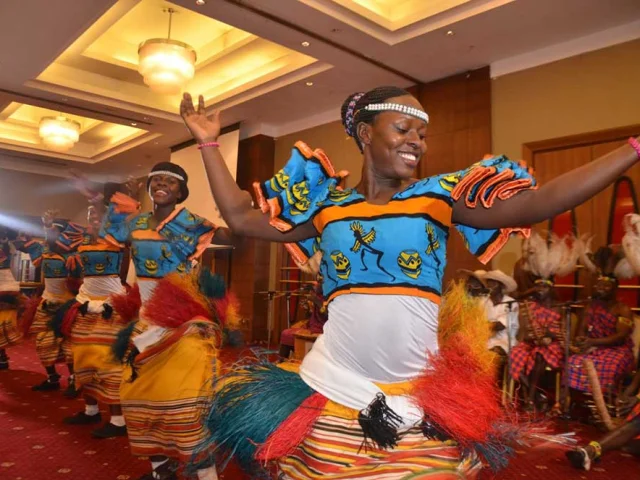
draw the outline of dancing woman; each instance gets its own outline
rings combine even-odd
[[[11,257],[11,245],[9,241],[8,232],[6,228],[0,226],[0,370],[5,370],[9,368],[9,359],[5,348],[16,345],[22,340],[22,333],[18,327],[18,309],[20,302],[21,295],[19,282],[15,280],[14,276],[10,269]]]
[[[76,254],[68,259],[69,267],[82,269],[84,281],[73,305],[62,320],[61,331],[72,344],[76,388],[81,388],[85,404],[85,410],[63,420],[66,425],[85,425],[101,423],[99,403],[109,406],[110,420],[104,426],[92,432],[94,438],[108,438],[126,435],[126,427],[120,404],[120,388],[123,366],[113,358],[111,348],[116,339],[118,332],[133,318],[124,318],[114,306],[114,299],[125,294],[125,288],[122,283],[121,276],[126,277],[126,272],[122,272],[124,248],[106,242],[98,237],[102,221],[101,210],[92,205],[88,208],[88,227],[80,236],[81,243]],[[64,233],[59,241],[68,245],[73,244],[75,239]]]
[[[119,392],[132,454],[151,458],[152,470],[144,479],[174,479],[179,464],[186,462],[205,439],[205,430],[200,417],[202,408],[209,399],[210,386],[217,344],[208,324],[190,323],[183,317],[184,313],[168,307],[162,315],[149,316],[146,311],[160,280],[172,273],[187,274],[211,242],[226,244],[230,242],[229,232],[190,212],[182,204],[189,195],[187,174],[180,166],[166,161],[154,166],[147,178],[146,189],[153,202],[153,212],[142,212],[134,182],[129,183],[130,196],[117,191],[112,197],[99,234],[104,241],[118,248],[130,247],[142,304],[138,322],[130,324],[124,332],[130,334],[132,352],[122,377]],[[97,208],[102,199],[85,179],[77,176],[77,186]],[[211,462],[202,465],[198,475],[203,480],[217,478],[215,467]],[[163,297],[167,305],[179,297],[175,290]],[[190,298],[188,288],[185,295]]]
[[[36,309],[26,309],[22,322],[25,333],[36,334],[36,353],[47,373],[47,379],[41,383],[32,387],[33,391],[51,391],[60,389],[60,376],[56,370],[56,363],[66,363],[69,374],[68,387],[64,395],[73,399],[79,394],[75,387],[72,351],[70,342],[57,335],[51,326],[51,322],[56,314],[60,316],[64,314],[68,304],[75,296],[73,280],[80,281],[77,272],[70,272],[67,267],[67,259],[79,243],[67,246],[58,242],[62,233],[74,236],[82,231],[81,227],[73,223],[55,219],[55,211],[49,209],[42,218],[45,232],[45,241],[42,242],[22,236],[14,243],[17,249],[29,254],[35,266],[42,265],[44,288],[42,296]]]
[[[438,472],[445,478],[468,478],[479,470],[474,451],[495,467],[506,464],[504,420],[495,395],[491,353],[486,350],[488,333],[469,340],[461,326],[477,317],[487,326],[480,309],[455,288],[437,320],[442,288],[440,277],[449,231],[453,225],[463,236],[471,252],[487,263],[514,231],[528,233],[528,226],[563,212],[593,196],[638,161],[640,149],[637,141],[539,187],[526,168],[503,157],[492,157],[457,173],[416,180],[413,173],[426,150],[427,113],[413,96],[398,87],[380,87],[364,94],[351,95],[342,106],[343,125],[363,153],[362,181],[353,189],[337,189],[341,177],[323,152],[298,143],[284,169],[259,188],[262,211],[252,209],[250,195],[240,190],[227,169],[216,142],[220,131],[219,113],[207,118],[202,96],[195,108],[189,94],[185,94],[180,108],[184,121],[200,146],[212,190],[224,217],[235,234],[282,242],[306,242],[289,249],[302,264],[313,238],[319,236],[323,278],[329,273],[337,282],[324,282],[324,295],[328,301],[329,318],[323,333],[301,364],[299,375],[270,365],[249,366],[233,374],[216,394],[209,423],[220,453],[235,456],[244,463],[274,460],[283,478],[413,478]],[[363,232],[375,231],[376,249],[384,253],[379,266],[369,265],[366,272],[357,267],[360,253],[353,251],[353,221],[361,222]],[[575,176],[585,180],[569,190],[566,186]],[[459,378],[475,378],[473,383],[459,384]],[[429,239],[427,226],[436,233]]]

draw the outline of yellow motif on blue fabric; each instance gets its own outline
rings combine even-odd
[[[132,259],[138,277],[157,278],[162,278],[168,274],[176,271],[187,272],[191,270],[191,262],[189,258],[196,253],[201,237],[214,229],[213,225],[205,219],[184,209],[163,225],[157,232],[157,238],[153,235],[136,236],[135,231],[156,231],[149,228],[149,223],[152,213],[143,213],[131,218],[126,214],[116,213],[115,205],[111,204],[100,232],[101,237],[111,236],[120,243],[130,242]]]
[[[419,253],[415,250],[406,250],[399,253],[397,261],[399,266],[402,272],[407,276],[413,279],[417,279],[422,272],[422,259]]]
[[[348,280],[351,273],[351,264],[348,258],[340,251],[334,251],[329,255],[332,261],[336,272],[336,276],[342,280]]]
[[[451,193],[460,180],[460,173],[454,173],[456,174],[445,175],[440,179],[439,183],[443,190]]]
[[[281,169],[270,181],[271,189],[276,192],[280,192],[288,188],[289,184],[289,176]]]

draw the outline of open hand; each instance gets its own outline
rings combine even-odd
[[[215,142],[220,134],[220,112],[216,109],[210,117],[206,117],[204,100],[203,96],[199,94],[197,108],[195,108],[191,95],[185,92],[180,105],[180,113],[185,124],[194,138],[198,143]]]
[[[50,209],[46,211],[42,217],[43,225],[48,228],[52,226],[54,219],[58,217],[60,214],[59,210],[54,209]]]
[[[140,191],[143,185],[143,183],[133,176],[129,176],[125,185],[126,190],[127,188],[127,194],[132,198],[137,199]]]
[[[71,177],[71,181],[74,187],[84,196],[89,199],[96,197],[96,191],[92,187],[91,183],[86,176],[78,171],[73,169],[69,171]]]

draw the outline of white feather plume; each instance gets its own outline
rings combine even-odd
[[[571,236],[567,236],[559,237],[553,233],[549,242],[536,233],[532,233],[528,242],[528,256],[527,258],[528,270],[538,277],[547,279],[555,275],[563,276],[567,275],[575,270],[577,261],[579,256],[578,242]]]
[[[625,230],[625,234],[622,240],[622,245],[626,260],[634,271],[636,275],[640,275],[640,215],[636,214],[629,214],[624,217],[623,225]]]
[[[592,250],[593,236],[586,235],[582,235],[577,241],[577,247],[579,258],[583,266],[592,273],[595,273],[599,270],[592,260]]]

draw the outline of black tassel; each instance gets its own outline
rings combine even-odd
[[[380,449],[390,449],[396,446],[399,439],[398,428],[403,419],[386,405],[386,396],[382,393],[378,393],[375,398],[366,409],[359,412],[358,421],[362,429],[364,436],[364,440],[362,445],[366,450],[370,441]]]
[[[131,322],[125,327],[119,331],[114,342],[113,342],[111,347],[113,356],[115,360],[119,363],[123,363],[126,361],[125,357],[127,352],[129,348],[130,339],[132,335],[137,322]]]
[[[133,347],[129,353],[126,360],[126,364],[131,368],[132,372],[129,382],[132,382],[136,380],[138,376],[135,366],[135,360],[137,356],[140,352],[139,351],[136,347]]]
[[[84,316],[87,314],[89,305],[89,301],[85,302],[78,308],[79,313],[80,313]]]
[[[440,430],[440,428],[434,424],[430,422],[425,419],[422,423],[421,427],[423,434],[426,438],[443,442],[450,439],[450,437]]]
[[[53,331],[56,338],[64,338],[64,334],[62,333],[62,329],[64,318],[69,309],[76,303],[76,299],[72,299],[59,306],[49,321],[47,325],[49,329]],[[48,306],[52,306],[50,303]]]
[[[111,319],[113,312],[113,307],[106,303],[103,306],[103,310],[102,315],[103,319],[107,320]]]

